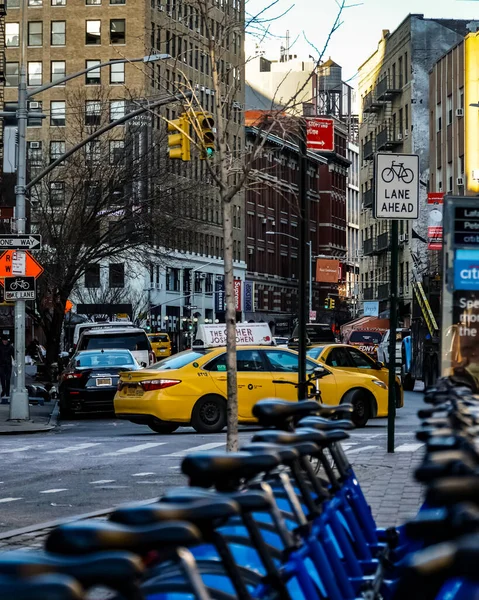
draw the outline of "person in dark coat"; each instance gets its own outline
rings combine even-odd
[[[8,337],[2,335],[0,346],[0,381],[2,388],[1,398],[10,396],[10,384],[12,368],[12,361],[14,357],[14,351],[13,347],[10,343]]]

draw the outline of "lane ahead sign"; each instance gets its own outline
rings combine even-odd
[[[375,218],[394,219],[417,219],[419,215],[419,157],[415,155],[380,153],[376,154],[375,186],[376,190],[375,199]]]

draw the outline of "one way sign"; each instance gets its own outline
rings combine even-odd
[[[41,235],[35,234],[2,234],[0,237],[0,249],[21,250],[21,249],[28,250],[37,250],[41,249],[41,242],[42,240]]]

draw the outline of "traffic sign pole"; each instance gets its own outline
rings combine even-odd
[[[391,273],[390,308],[390,323],[389,356],[388,401],[387,453],[394,453],[395,445],[395,428],[396,406],[396,334],[398,319],[397,303],[398,287],[398,220],[391,220]]]

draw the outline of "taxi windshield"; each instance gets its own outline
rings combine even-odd
[[[169,338],[168,335],[162,334],[164,335],[158,334],[154,334],[156,335],[150,335],[148,336],[151,342],[154,343],[165,343],[169,342]]]
[[[206,353],[206,351],[192,351],[188,350],[164,359],[150,366],[149,369],[160,370],[164,370],[179,369],[203,357]]]

